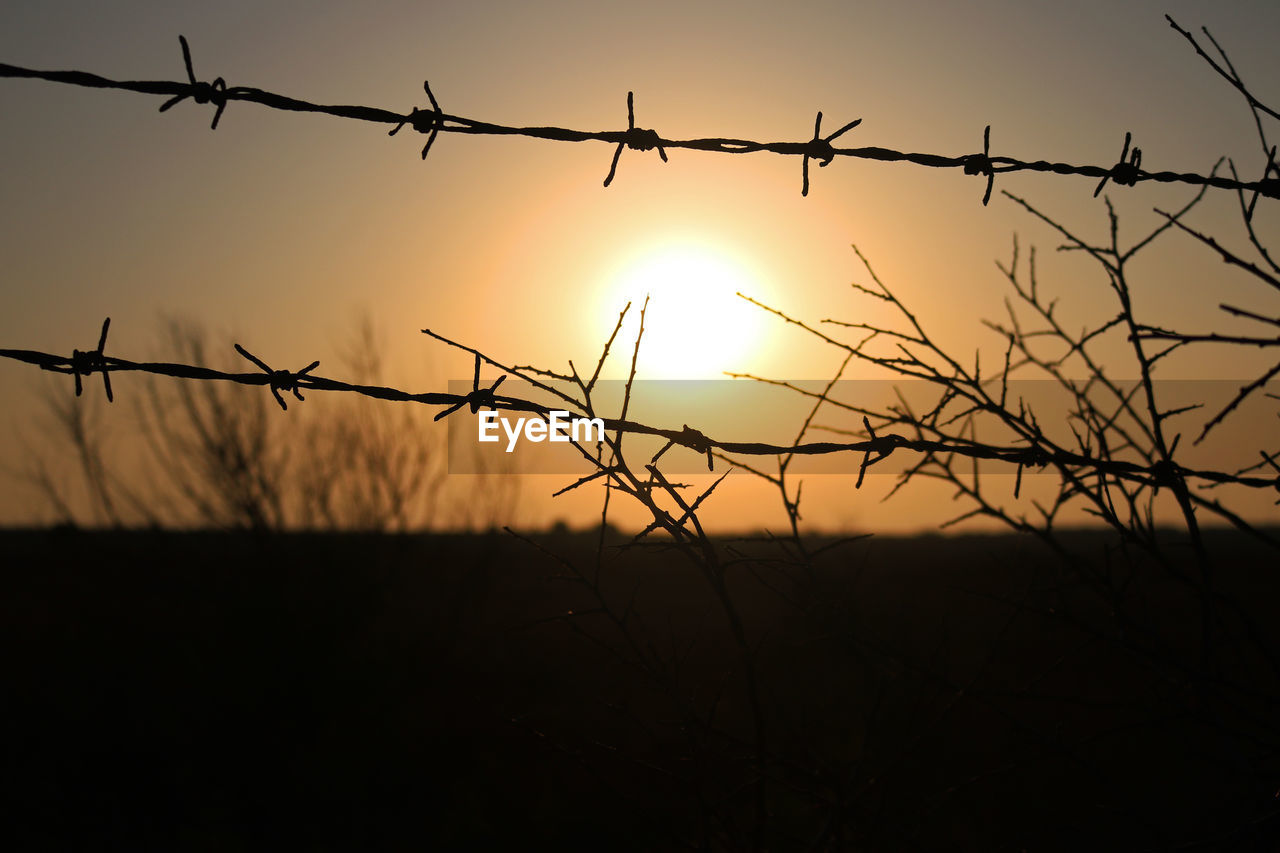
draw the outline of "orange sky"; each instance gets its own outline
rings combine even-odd
[[[737,286],[802,318],[873,319],[875,309],[846,286],[866,277],[848,244],[856,242],[884,278],[958,352],[998,346],[978,320],[1001,315],[1006,288],[991,261],[1007,259],[1013,233],[1042,248],[1042,280],[1059,282],[1067,315],[1084,319],[1110,309],[1104,284],[1079,257],[1054,255],[1055,235],[998,194],[983,209],[980,180],[953,172],[847,160],[814,171],[810,195],[801,198],[799,161],[772,155],[625,152],[613,185],[603,188],[611,146],[443,134],[423,164],[420,136],[323,116],[284,114],[233,102],[213,133],[208,108],[186,102],[161,115],[156,97],[0,79],[3,299],[0,346],[64,352],[91,344],[104,316],[112,316],[112,352],[157,355],[161,315],[200,318],[229,347],[233,338],[274,364],[331,363],[356,314],[369,313],[385,337],[395,380],[417,389],[470,375],[470,361],[418,333],[426,326],[511,362],[555,367],[593,362],[621,304],[645,288],[639,269],[659,275],[642,374],[659,379],[735,369],[795,380],[825,378],[839,361],[835,352],[753,314],[730,295]],[[0,61],[33,68],[80,68],[119,78],[172,79],[182,74],[177,33],[190,39],[197,73],[329,103],[359,103],[403,110],[421,104],[425,76],[447,112],[508,124],[611,129],[625,126],[625,93],[634,90],[638,123],[672,137],[719,136],[802,141],[820,108],[831,128],[861,116],[846,142],[957,155],[979,150],[984,125],[991,124],[993,154],[1104,164],[1114,161],[1126,131],[1133,131],[1147,167],[1206,172],[1220,155],[1235,156],[1250,175],[1260,167],[1249,112],[1162,20],[1166,11],[1190,29],[1206,24],[1263,96],[1275,98],[1280,65],[1269,36],[1280,28],[1276,3],[991,3],[663,3],[313,3],[302,13],[253,4],[7,4],[0,12]],[[1173,237],[1141,269],[1138,302],[1153,323],[1203,328],[1227,295],[1266,309],[1270,298],[1188,240]],[[853,494],[849,476],[813,477],[808,520],[821,527],[927,528],[953,512],[919,494],[881,506],[886,477]],[[1106,213],[1089,179],[1014,175],[996,182],[1100,240]],[[722,320],[706,324],[705,350],[672,355],[692,333],[665,304],[686,298],[667,271],[692,263],[724,281],[692,304]],[[598,509],[599,492],[549,502],[563,478],[529,477],[518,522],[587,521]],[[7,459],[34,427],[33,368],[0,363]],[[1184,188],[1112,188],[1126,234],[1136,235],[1159,222],[1151,208],[1176,206],[1190,195]],[[778,524],[779,508],[743,482],[726,488],[711,512],[728,527]],[[1249,378],[1259,361],[1222,361],[1205,352],[1167,367],[1169,378]],[[1196,222],[1244,246],[1231,195],[1206,202]],[[43,516],[17,484],[4,487],[0,521],[14,524]],[[117,395],[126,400],[138,387],[120,376]]]

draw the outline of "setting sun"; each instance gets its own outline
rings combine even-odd
[[[736,293],[760,294],[761,283],[758,277],[726,252],[714,246],[691,243],[666,244],[623,262],[608,278],[595,308],[600,328],[610,328],[621,308],[631,301],[634,317],[628,317],[628,329],[638,322],[638,308],[649,299],[638,369],[639,375],[649,378],[678,379],[711,378],[722,376],[724,372],[742,369],[747,356],[763,345],[767,327],[762,312],[738,297]]]

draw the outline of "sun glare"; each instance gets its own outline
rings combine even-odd
[[[650,250],[621,265],[602,289],[596,312],[602,329],[611,329],[622,307],[632,302],[627,325],[634,335],[640,307],[649,299],[637,372],[645,378],[674,379],[720,378],[725,371],[746,370],[748,357],[762,347],[766,326],[764,313],[735,294],[762,295],[759,279],[727,253],[705,245],[677,244]]]

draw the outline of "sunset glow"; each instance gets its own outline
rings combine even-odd
[[[663,245],[623,264],[603,289],[596,308],[601,327],[609,327],[625,304],[632,303],[627,328],[633,331],[638,327],[638,310],[649,298],[639,362],[639,374],[648,378],[683,379],[719,377],[726,371],[741,370],[748,355],[765,347],[769,329],[762,312],[738,298],[737,293],[760,293],[761,281],[743,264],[717,248],[689,243]]]

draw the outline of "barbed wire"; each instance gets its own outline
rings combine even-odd
[[[859,488],[868,469],[900,450],[928,455],[949,454],[1016,465],[1020,484],[1022,468],[1042,469],[1049,466],[1092,472],[1156,487],[1182,480],[1280,490],[1280,476],[1271,478],[1191,468],[1164,462],[1148,464],[1069,450],[1044,441],[1020,445],[998,445],[955,438],[933,439],[876,430],[863,415],[868,438],[854,441],[808,441],[792,444],[715,439],[685,423],[680,429],[660,427],[625,417],[607,417],[595,412],[587,394],[580,399],[549,385],[542,379],[573,380],[574,376],[533,368],[508,366],[476,350],[426,329],[423,333],[474,355],[472,390],[465,394],[446,392],[411,392],[387,386],[352,383],[315,374],[319,360],[296,371],[275,369],[236,342],[234,350],[258,371],[237,373],[194,364],[163,362],[138,362],[104,353],[110,319],[105,319],[97,346],[89,351],[74,350],[70,356],[20,349],[0,349],[0,357],[73,376],[76,396],[82,395],[86,376],[101,374],[109,403],[115,399],[109,375],[119,372],[134,372],[183,379],[228,382],[244,386],[267,387],[282,410],[289,408],[281,392],[303,401],[303,390],[353,393],[380,400],[445,407],[434,418],[438,421],[467,407],[474,414],[484,408],[529,413],[547,420],[553,411],[568,411],[572,417],[600,417],[607,432],[655,437],[667,442],[651,459],[653,464],[676,445],[707,457],[708,470],[714,470],[713,458],[722,454],[746,456],[817,456],[845,453],[863,453],[857,481]],[[495,392],[509,375],[555,396],[571,408],[565,409],[521,397],[500,395]],[[481,367],[487,363],[504,373],[487,387],[480,380]],[[632,382],[627,383],[628,399]]]
[[[1260,179],[1252,181],[1210,174],[1142,169],[1142,150],[1132,144],[1132,134],[1126,133],[1119,160],[1110,166],[1072,164],[1041,159],[1029,160],[990,153],[991,125],[985,127],[982,152],[956,156],[904,151],[879,146],[835,147],[835,141],[860,125],[862,118],[849,121],[830,134],[822,134],[823,112],[817,112],[813,136],[808,140],[766,142],[731,137],[667,138],[652,129],[635,125],[634,93],[627,92],[627,129],[610,131],[587,131],[551,126],[511,126],[444,112],[428,82],[423,83],[431,108],[412,108],[408,114],[373,106],[321,104],[250,86],[228,86],[221,75],[208,82],[196,77],[188,41],[179,35],[187,80],[117,80],[84,71],[45,71],[0,63],[0,77],[32,79],[98,89],[112,89],[167,97],[159,109],[164,112],[186,99],[215,107],[210,128],[216,129],[230,101],[250,102],[281,111],[318,113],[345,119],[392,125],[391,136],[407,126],[428,137],[421,154],[424,160],[440,134],[516,136],[559,142],[605,142],[616,146],[603,186],[613,183],[623,149],[643,152],[656,149],[665,163],[670,149],[680,149],[729,154],[769,153],[802,158],[802,196],[809,193],[810,160],[825,168],[838,157],[885,162],[905,162],[924,167],[961,169],[964,174],[986,177],[983,205],[989,202],[997,173],[1034,172],[1081,176],[1099,180],[1095,196],[1109,181],[1126,187],[1145,182],[1190,184],[1244,192],[1280,199],[1280,171],[1270,159]],[[1170,18],[1169,23],[1195,45],[1195,41]]]

